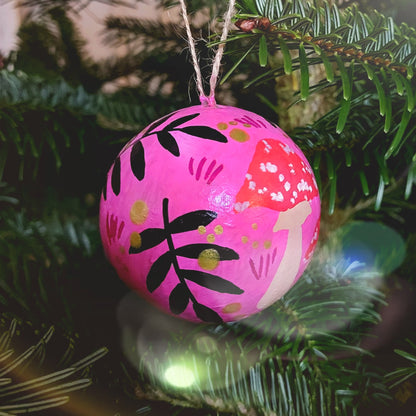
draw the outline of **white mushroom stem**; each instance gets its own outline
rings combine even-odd
[[[277,271],[271,282],[269,287],[257,305],[258,310],[263,310],[280,298],[291,288],[298,272],[302,256],[302,225],[306,219],[312,212],[311,207],[308,201],[303,201],[294,207],[286,211],[280,213],[273,230],[275,232],[286,229],[289,231],[288,235],[286,248],[284,254]]]

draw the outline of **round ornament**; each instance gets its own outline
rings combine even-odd
[[[320,198],[312,169],[301,150],[279,127],[254,113],[234,107],[208,104],[181,109],[161,118],[148,126],[124,147],[109,170],[100,205],[100,230],[105,253],[120,277],[130,288],[166,312],[191,321],[218,322],[238,320],[265,309],[286,293],[299,278],[310,260],[318,238],[320,215]]]

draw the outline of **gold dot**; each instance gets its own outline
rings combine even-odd
[[[247,243],[249,239],[248,238],[247,236],[242,236],[241,240],[245,245]]]
[[[205,249],[199,254],[198,259],[198,263],[201,268],[205,270],[211,270],[215,269],[218,265],[220,260],[220,256],[217,250],[213,249]]]
[[[148,206],[145,201],[140,200],[136,200],[133,204],[130,211],[130,218],[133,223],[138,225],[143,224],[146,220],[148,216],[149,210]]]
[[[224,231],[222,226],[221,225],[217,225],[214,229],[215,234],[220,235],[224,232],[222,231]]]
[[[222,309],[223,314],[224,313],[235,313],[239,311],[242,307],[243,306],[239,303],[232,303],[227,305]]]
[[[251,225],[252,229],[258,229],[258,224],[256,223],[254,223]]]
[[[211,243],[213,243],[215,240],[215,235],[213,234],[209,234],[207,237],[207,241]]]
[[[270,240],[266,240],[264,243],[264,248],[266,249],[270,249],[272,244]]]
[[[246,123],[242,125],[245,127],[249,128],[252,126],[250,124]]]
[[[235,128],[230,131],[230,137],[238,142],[242,143],[248,141],[250,138],[249,134],[245,131],[237,128]]]
[[[239,122],[232,120],[234,121],[230,121],[229,124],[232,125],[237,125],[238,123]]]
[[[221,122],[217,124],[217,128],[220,130],[226,130],[228,126],[227,127],[227,123]]]
[[[142,243],[142,241],[140,233],[134,231],[134,232],[131,233],[130,238],[130,243],[131,247],[136,248],[140,248]]]
[[[198,232],[202,235],[206,233],[206,227],[201,225],[201,226],[198,227]]]
[[[259,247],[259,243],[256,241],[255,240],[252,244],[252,247],[256,249]]]

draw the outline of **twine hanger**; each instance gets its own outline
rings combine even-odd
[[[199,65],[195,46],[195,42],[192,36],[190,25],[186,8],[185,0],[180,0],[181,7],[189,45],[194,69],[196,76],[196,85],[199,93],[199,97],[202,105],[211,106],[216,106],[215,97],[215,90],[217,83],[222,58],[225,46],[225,41],[227,38],[234,10],[235,0],[229,0],[229,4],[228,9],[224,17],[224,23],[219,45],[216,52],[214,59],[209,83],[210,87],[210,92],[207,97],[204,91],[201,71]]]

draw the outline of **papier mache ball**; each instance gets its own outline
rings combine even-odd
[[[195,322],[219,322],[239,320],[265,309],[285,294],[299,279],[310,260],[318,239],[320,216],[320,198],[313,172],[305,156],[284,131],[255,113],[229,106],[213,105],[200,105],[179,110],[161,118],[148,126],[122,149],[109,170],[100,205],[100,231],[106,256],[127,286],[167,313]]]

